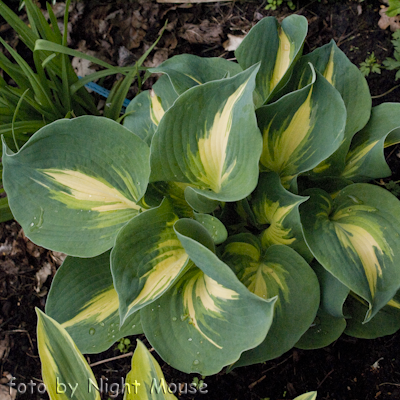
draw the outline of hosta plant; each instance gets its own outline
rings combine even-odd
[[[104,351],[121,338],[143,332],[158,354],[168,363],[183,372],[211,375],[226,367],[233,368],[273,359],[293,347],[312,348],[326,346],[344,333],[358,337],[371,338],[395,332],[400,326],[400,269],[400,201],[389,192],[367,181],[391,175],[383,154],[384,147],[400,142],[400,104],[383,104],[371,109],[371,97],[363,75],[332,42],[302,57],[307,28],[307,19],[293,14],[279,25],[274,18],[264,18],[251,30],[236,52],[237,63],[220,58],[201,58],[190,55],[175,56],[151,71],[162,75],[151,91],[144,91],[131,102],[123,125],[103,117],[87,116],[59,120],[40,129],[16,154],[4,142],[4,183],[12,211],[29,238],[40,245],[69,254],[55,276],[46,305],[46,313],[67,331],[83,354]]]

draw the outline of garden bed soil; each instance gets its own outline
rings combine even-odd
[[[266,2],[238,2],[210,3],[194,5],[162,4],[146,1],[95,1],[75,4],[71,10],[70,47],[89,51],[113,64],[127,65],[138,59],[157,37],[160,30],[167,21],[167,30],[146,63],[149,67],[176,54],[190,53],[202,56],[234,57],[234,53],[223,48],[228,35],[242,35],[264,16],[273,15],[281,19],[291,13],[285,6],[276,12],[264,10]],[[205,378],[207,394],[176,394],[179,399],[239,400],[290,399],[307,391],[317,390],[319,400],[383,400],[400,398],[400,333],[374,340],[355,339],[344,335],[334,343],[324,349],[309,351],[293,349],[276,359],[265,363],[236,369],[229,373],[224,372]],[[47,291],[62,257],[31,243],[16,222],[11,221],[0,225],[0,383],[3,390],[12,375],[15,383],[28,385],[25,394],[18,394],[17,399],[48,399],[47,395],[37,392],[41,387],[32,385],[41,383],[41,368],[37,350],[35,306],[44,310]],[[298,5],[297,13],[306,16],[310,27],[303,52],[307,53],[333,39],[357,66],[373,51],[378,61],[382,61],[393,53],[390,32],[378,28],[380,2],[376,1],[357,2],[348,0],[334,2],[318,1]],[[122,355],[114,346],[104,353],[87,356],[89,363],[101,363],[93,367],[96,378],[106,383],[120,382],[130,368],[130,356],[107,361]],[[371,74],[368,79],[372,95],[376,96],[386,92],[396,85],[393,72],[383,70],[381,74]],[[178,384],[191,383],[197,375],[187,375],[173,369],[158,358],[167,381]],[[400,169],[396,147],[387,154],[394,180],[399,179]],[[400,88],[374,100],[374,106],[382,102],[400,101]],[[17,38],[3,25],[0,34],[22,51]],[[0,400],[8,400],[6,394],[0,390]],[[113,82],[106,79],[100,83],[107,87]],[[113,394],[104,392],[101,398],[108,399]],[[133,97],[136,89],[134,85],[128,96]],[[150,79],[143,88],[151,86]],[[141,340],[148,344],[142,335]]]

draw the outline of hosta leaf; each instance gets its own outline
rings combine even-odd
[[[304,241],[298,208],[300,204],[307,200],[307,197],[297,196],[283,188],[278,175],[275,172],[261,173],[258,186],[252,195],[251,204],[258,223],[263,225],[269,224],[262,234],[262,244],[264,248],[268,247],[274,244],[283,244],[293,248],[310,262],[313,257]]]
[[[264,18],[253,27],[235,52],[235,55],[241,67],[245,69],[261,61],[261,67],[256,79],[256,88],[259,98],[258,105],[268,102],[280,88],[282,88],[289,78],[295,62],[301,54],[308,27],[307,21],[303,16],[291,15],[283,20],[280,27],[275,18],[271,17]]]
[[[400,329],[400,296],[397,292],[393,299],[385,306],[367,323],[363,323],[364,317],[368,309],[368,304],[355,296],[350,296],[346,304],[346,310],[351,317],[347,320],[347,325],[344,333],[350,336],[367,339],[373,339],[395,333]]]
[[[101,254],[113,245],[116,234],[122,226],[139,212],[140,208],[137,204],[147,188],[149,173],[149,150],[147,145],[128,130],[112,120],[100,117],[85,116],[69,120],[59,120],[42,128],[14,155],[4,143],[3,160],[4,169],[3,180],[13,214],[22,226],[26,235],[34,242],[48,248],[79,257],[91,257]]]
[[[181,95],[163,117],[153,138],[151,149],[151,181],[178,181],[192,184],[199,193],[211,199],[223,201],[233,201],[242,199],[255,188],[258,178],[258,160],[261,153],[262,141],[256,122],[252,98],[255,75],[259,66],[255,66],[233,77],[197,86]]]
[[[325,347],[332,343],[340,337],[346,326],[346,319],[334,317],[323,310],[319,309],[316,317],[313,323],[307,331],[294,346],[306,350],[317,349]]]
[[[157,208],[146,211],[131,220],[120,232],[117,237],[116,242],[111,254],[111,268],[115,287],[119,297],[121,321],[125,321],[127,317],[146,305],[153,302],[163,294],[174,282],[185,269],[189,262],[189,258],[174,231],[173,225],[178,218],[168,200],[167,199]]]
[[[46,312],[48,316],[56,320],[70,335],[82,353],[98,353],[106,350],[119,339],[123,337],[142,333],[139,312],[133,315],[120,327],[118,294],[114,288],[110,268],[110,253],[109,251],[97,257],[86,259],[67,257],[55,275],[46,303]]]
[[[176,400],[176,398],[173,394],[169,392],[169,388],[166,382],[162,371],[159,365],[155,359],[140,340],[137,340],[137,345],[131,361],[131,369],[126,378],[126,384],[124,395],[124,400]]]
[[[323,76],[316,72],[312,83],[304,88],[289,94],[272,104],[257,109],[257,116],[260,129],[263,135],[263,150],[260,162],[264,170],[277,172],[280,177],[284,186],[289,187],[292,181],[299,173],[307,171],[313,168],[336,151],[343,139],[346,115],[344,103],[339,93]]]
[[[218,201],[209,199],[203,195],[198,193],[191,187],[187,186],[185,189],[184,195],[187,202],[193,209],[199,212],[206,213],[211,213],[217,208],[220,203]]]
[[[123,125],[137,135],[149,145],[156,129],[160,121],[166,110],[168,110],[178,96],[166,76],[162,76],[153,86],[152,90],[148,90],[143,92],[138,95],[131,101],[126,110],[127,115],[123,121]]]
[[[174,89],[180,95],[192,87],[211,81],[223,79],[227,76],[233,76],[243,71],[242,68],[236,63],[227,60],[223,58],[205,58],[189,54],[181,54],[173,57],[165,61],[159,66],[148,70],[153,73],[163,73],[168,75]]]
[[[386,162],[383,151],[386,138],[391,145],[397,142],[396,137],[398,135],[400,124],[400,104],[396,103],[384,103],[372,109],[371,117],[368,123],[354,138],[346,158],[346,165],[342,175],[345,178],[354,181],[368,181],[372,179],[385,177],[391,175],[391,171]]]
[[[228,234],[227,230],[222,222],[217,218],[208,214],[195,213],[194,216],[195,220],[202,224],[206,228],[208,232],[211,236],[215,244],[220,244],[224,242],[227,238]]]
[[[309,393],[304,393],[304,394],[297,397],[293,400],[316,400],[317,396],[317,392],[307,392]]]
[[[306,192],[312,197],[300,206],[300,213],[306,241],[311,251],[320,264],[342,283],[359,296],[369,303],[369,310],[365,317],[365,322],[371,319],[395,294],[400,285],[400,276],[397,261],[400,256],[400,201],[387,191],[374,185],[366,184],[353,184],[340,191],[333,201],[327,193],[317,189]]]
[[[195,221],[186,219],[175,222],[175,231],[190,257],[197,267],[193,267],[181,277],[177,283],[157,301],[141,310],[141,318],[146,337],[162,358],[175,368],[188,373],[197,372],[203,375],[215,374],[225,366],[236,361],[242,352],[260,344],[265,337],[272,321],[275,299],[264,300],[250,292],[238,280],[230,268],[212,252],[213,244],[211,238],[201,224]]]
[[[292,77],[285,91],[295,90],[303,87],[310,83],[313,75],[310,73],[309,62],[327,79],[339,92],[344,102],[347,112],[346,126],[343,141],[339,149],[328,159],[323,161],[321,164],[314,168],[314,173],[322,173],[325,175],[335,175],[340,174],[344,167],[345,157],[349,148],[351,140],[355,133],[362,129],[366,124],[370,116],[372,100],[369,91],[368,85],[365,78],[359,70],[336,45],[333,39],[330,43],[318,48],[311,53],[302,57],[297,64]]]
[[[38,318],[37,334],[39,355],[42,365],[42,377],[48,393],[51,400],[69,400],[73,398],[89,400],[100,400],[100,396],[99,391],[95,388],[96,380],[88,364],[65,329],[59,324],[36,307]],[[87,387],[91,388],[90,392]]]
[[[264,341],[257,347],[242,354],[235,366],[243,366],[265,361],[278,357],[292,347],[310,326],[314,319],[318,310],[320,295],[317,277],[305,260],[292,249],[283,245],[273,245],[263,252],[260,244],[256,238],[250,234],[240,234],[232,237],[225,243],[222,258],[233,270],[244,285],[253,293],[262,298],[278,297],[275,307],[273,323]]]
[[[347,317],[343,313],[343,306],[350,292],[350,289],[342,283],[324,268],[314,259],[311,265],[319,280],[321,292],[321,302],[320,307],[329,314],[337,318],[343,318]]]

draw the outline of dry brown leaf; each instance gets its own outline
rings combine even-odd
[[[67,255],[61,252],[52,251],[51,253],[50,251],[50,256],[51,258],[57,266],[60,266],[64,261]]]
[[[389,7],[383,7],[381,6],[379,13],[381,17],[379,21],[378,20],[378,25],[380,28],[385,30],[389,27],[392,32],[396,31],[400,29],[400,17],[399,15],[394,17],[389,17],[386,15],[386,11]]]
[[[14,261],[13,261],[9,258],[8,258],[3,261],[0,262],[0,270],[4,271],[7,275],[17,275],[19,271],[19,267],[15,265]]]
[[[228,40],[223,43],[223,46],[226,51],[235,51],[239,46],[245,37],[245,35],[239,36],[228,34]]]
[[[0,385],[0,400],[15,400],[17,394],[17,390],[15,388],[11,388],[7,386],[3,385]]]
[[[8,335],[7,334],[3,340],[0,340],[0,360],[5,360],[8,356],[10,349],[10,344]]]
[[[39,295],[40,297],[42,291],[42,287],[44,283],[45,283],[47,279],[52,273],[51,264],[49,263],[45,263],[41,269],[36,273],[36,280],[37,284],[34,288],[35,290]]]
[[[216,23],[212,23],[208,20],[204,20],[200,25],[191,24],[187,23],[182,27],[178,35],[186,40],[192,44],[221,44],[221,37],[223,33],[222,27]]]
[[[73,57],[72,61],[72,65],[75,71],[75,73],[79,76],[84,77],[93,73],[97,71],[93,68],[91,68],[92,64],[91,62],[85,59],[80,58],[76,57]],[[96,56],[96,52],[87,49],[85,40],[81,40],[78,45],[78,46],[77,50],[85,54],[92,56]]]
[[[149,60],[147,60],[144,64],[146,67],[153,68],[158,66],[163,62],[168,59],[168,49],[160,49],[156,51],[151,61]]]

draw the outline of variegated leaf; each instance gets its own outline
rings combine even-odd
[[[366,325],[363,320],[365,315],[368,310],[368,304],[358,297],[354,295],[350,296],[346,304],[346,311],[350,317],[347,321],[347,325],[344,332],[350,336],[367,339],[373,339],[384,336],[393,334],[400,329],[400,294],[397,292],[393,299],[389,301],[387,305],[382,308]]]
[[[126,384],[124,394],[124,400],[176,400],[176,397],[171,393],[168,385],[165,380],[164,375],[159,365],[155,359],[140,340],[137,340],[137,345],[131,361],[131,369],[126,378]]]
[[[289,94],[272,104],[257,109],[257,116],[260,129],[263,135],[263,150],[260,161],[263,169],[267,171],[274,171],[280,176],[283,186],[288,188],[292,183],[299,173],[311,170],[337,150],[343,139],[346,116],[345,106],[339,92],[322,76],[316,71],[312,83],[304,88]]]
[[[261,244],[256,237],[250,234],[240,234],[230,238],[225,242],[221,259],[230,266],[243,284],[253,293],[262,298],[266,299],[276,296],[278,297],[275,307],[273,323],[264,341],[257,347],[242,354],[235,367],[253,364],[275,358],[292,348],[299,339],[309,327],[315,318],[319,305],[320,295],[317,277],[305,260],[292,249],[283,245],[274,245],[263,251]]]
[[[317,396],[317,392],[315,391],[316,392],[312,392],[304,393],[304,394],[297,397],[293,400],[316,400]]]
[[[195,265],[179,279],[177,283],[157,301],[141,310],[141,318],[146,337],[162,358],[174,367],[188,373],[197,372],[203,375],[215,374],[225,366],[236,361],[242,352],[256,346],[262,342],[266,335],[272,322],[275,299],[265,300],[248,291],[239,281],[230,268],[217,257],[210,248],[214,246],[210,236],[202,225],[195,221],[186,219],[175,222],[175,230],[186,251]]]
[[[242,68],[236,63],[227,60],[223,58],[209,58],[201,57],[189,54],[182,54],[173,57],[165,61],[159,66],[148,70],[153,73],[161,73],[166,74],[169,78],[175,91],[180,95],[192,87],[208,82],[225,78],[227,75],[231,77],[243,71]]]
[[[178,96],[169,80],[167,76],[162,76],[153,86],[152,90],[148,90],[143,92],[138,95],[131,101],[126,110],[126,116],[123,121],[123,125],[137,135],[149,145],[156,129],[165,111],[169,109]]]
[[[85,116],[69,120],[59,120],[40,129],[21,149],[18,153],[14,154],[3,144],[4,185],[13,214],[22,226],[26,235],[34,242],[45,247],[79,257],[92,257],[102,253],[111,247],[120,228],[140,211],[141,207],[137,204],[146,190],[150,173],[149,164],[149,148],[145,143],[131,132],[114,121],[101,117]]]
[[[391,175],[391,171],[386,162],[383,150],[386,139],[388,145],[393,144],[397,142],[396,136],[400,126],[400,104],[396,103],[384,103],[372,109],[371,117],[368,123],[354,138],[352,142],[351,147],[346,157],[346,164],[341,176],[347,179],[358,182],[363,181],[368,181],[372,179],[386,177]]]
[[[308,27],[307,21],[303,16],[291,15],[283,20],[280,27],[275,18],[271,17],[264,18],[253,27],[235,52],[235,55],[241,67],[245,69],[261,61],[261,67],[256,79],[256,105],[259,106],[266,103],[273,98],[276,93],[287,83],[294,65],[296,61],[301,54]]]
[[[369,303],[369,308],[365,318],[365,322],[369,321],[395,294],[400,286],[400,276],[397,261],[400,256],[400,201],[387,191],[374,185],[366,184],[353,184],[340,191],[333,201],[326,192],[316,189],[305,192],[312,197],[300,206],[300,213],[306,241],[311,251],[320,264],[342,283],[359,296]]]
[[[37,334],[39,354],[42,366],[42,377],[48,393],[51,400],[69,400],[74,398],[88,400],[100,400],[100,395],[94,375],[87,362],[65,329],[59,324],[36,307],[38,318]]]
[[[287,93],[293,90],[299,89],[310,83],[312,76],[309,66],[310,62],[327,80],[331,84],[338,90],[344,102],[347,112],[346,126],[343,140],[338,150],[330,157],[314,168],[313,172],[317,174],[330,175],[339,175],[344,168],[345,158],[349,148],[351,140],[355,133],[362,129],[366,124],[370,116],[372,100],[369,91],[368,85],[365,78],[359,70],[336,45],[333,39],[330,43],[318,48],[311,53],[302,57],[297,64],[289,83],[284,89]]]
[[[259,183],[255,191],[252,195],[251,201],[252,207],[258,223],[261,225],[269,225],[262,234],[261,240],[264,249],[274,244],[281,244],[289,246],[293,248],[309,262],[313,257],[304,241],[298,208],[300,204],[307,200],[307,197],[297,196],[288,191],[282,186],[278,175],[273,172],[260,174]]]
[[[254,190],[258,177],[258,162],[262,146],[262,140],[256,122],[252,98],[255,76],[259,66],[255,66],[231,78],[206,83],[195,87],[181,95],[163,117],[153,138],[151,149],[151,181],[176,181],[192,184],[196,191],[208,198],[223,201],[233,201],[242,199]]]
[[[116,242],[111,254],[111,267],[115,289],[118,293],[120,317],[122,323],[131,315],[148,304],[152,303],[168,290],[183,272],[189,264],[189,258],[174,231],[173,224],[179,220],[167,198],[159,207],[142,213],[130,221],[120,232],[117,237]]]
[[[70,335],[82,353],[98,353],[106,350],[120,338],[142,333],[139,313],[132,314],[121,327],[120,324],[118,295],[114,288],[110,268],[110,253],[109,251],[97,257],[86,259],[67,257],[55,275],[46,303],[46,312],[48,316],[56,320]]]

